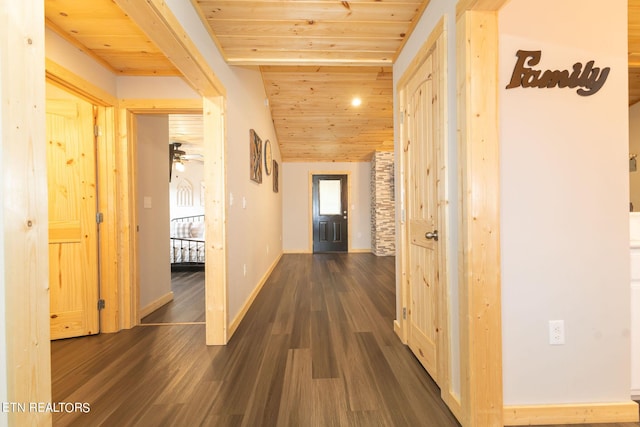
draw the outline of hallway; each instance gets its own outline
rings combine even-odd
[[[191,425],[220,426],[458,426],[456,420],[440,399],[437,387],[393,332],[395,286],[393,257],[376,257],[370,254],[329,254],[325,255],[284,255],[227,347],[205,347],[204,342],[204,325],[142,326],[118,333],[52,342],[53,401],[87,402],[92,406],[89,414],[55,414],[54,426],[138,425],[145,426]]]

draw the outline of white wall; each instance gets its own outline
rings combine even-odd
[[[282,253],[282,184],[279,193],[272,192],[272,176],[263,175],[263,181],[260,185],[249,179],[249,131],[253,128],[263,141],[271,140],[274,159],[281,163],[281,159],[270,111],[265,102],[266,96],[261,75],[257,68],[245,67],[233,67],[226,64],[191,4],[182,0],[167,0],[167,4],[196,45],[226,89],[227,112],[226,116],[227,152],[227,187],[229,197],[227,201],[227,239],[229,320],[234,319],[270,267]],[[246,208],[241,207],[243,197],[246,201]],[[243,270],[246,265],[246,276]],[[282,163],[280,168],[282,177]]]
[[[116,75],[80,50],[66,41],[50,29],[46,29],[45,36],[46,57],[51,60],[109,93],[121,99],[187,99],[200,97],[181,77],[161,76],[156,77],[142,76],[120,76]]]
[[[504,400],[506,405],[628,401],[630,388],[630,357],[628,167],[628,142],[626,1],[607,2],[606,19],[602,19],[604,2],[595,0],[538,0],[535,5],[525,0],[512,0],[499,12],[500,44],[500,87],[504,88],[510,81],[518,49],[542,50],[542,61],[535,68],[557,70],[571,69],[574,63],[595,60],[596,66],[612,68],[603,89],[590,97],[577,96],[575,89],[500,89],[501,170],[501,224]],[[564,319],[566,329],[566,345],[552,347],[548,342],[548,320]]]
[[[76,47],[70,44],[56,33],[47,28],[45,31],[45,47],[46,57],[58,64],[63,66],[70,71],[82,77],[96,86],[115,96],[117,84],[117,76]]]
[[[123,99],[202,99],[181,77],[174,77],[160,76],[156,77],[140,76],[119,76],[117,79],[117,97]]]
[[[371,214],[370,210],[371,194],[370,186],[371,178],[371,164],[367,162],[353,162],[299,163],[284,163],[282,168],[283,214],[283,248],[284,252],[309,253],[313,250],[310,240],[310,228],[311,220],[310,203],[311,199],[309,177],[311,172],[318,173],[330,172],[341,173],[349,173],[350,208],[349,213],[349,250],[371,250]]]
[[[169,186],[170,190],[170,218],[175,218],[189,216],[204,215],[204,200],[201,196],[201,183],[204,177],[204,166],[203,162],[195,161],[187,161],[185,164],[185,172],[180,172],[173,168],[173,173],[171,182]],[[184,180],[188,181],[191,185],[193,189],[193,202],[192,206],[178,206],[177,201],[177,191],[178,187]]]
[[[630,186],[630,200],[634,207],[634,212],[640,212],[640,103],[637,103],[629,108],[629,152],[639,156],[636,158],[638,170],[629,174]]]
[[[170,246],[169,233],[169,187],[168,164],[169,148],[168,133],[168,117],[164,115],[156,116],[144,115],[138,116],[137,125],[138,140],[137,149],[137,185],[138,197],[136,202],[138,211],[138,269],[140,278],[139,287],[139,308],[143,308],[171,292],[171,279],[169,251]],[[145,204],[145,199],[150,202],[150,206]]]
[[[393,67],[394,89],[394,112],[399,111],[396,95],[397,84],[437,23],[444,17],[448,60],[446,65],[447,75],[447,141],[446,145],[448,161],[446,192],[449,206],[447,246],[448,250],[446,256],[448,267],[450,314],[449,322],[450,326],[451,384],[453,394],[460,395],[460,370],[458,288],[458,231],[457,227],[458,215],[457,127],[456,116],[457,112],[456,91],[456,43],[455,32],[456,0],[432,0],[397,59]],[[396,319],[401,319],[402,305],[400,297],[401,276],[396,276]],[[396,185],[396,222],[401,223],[401,187]],[[396,125],[394,129],[395,149],[395,158],[400,159],[402,154],[398,129]],[[400,184],[399,167],[395,167],[395,182]],[[399,257],[396,264],[396,271],[400,272]],[[400,251],[400,246],[396,240],[396,249]],[[400,123],[396,116],[394,123]]]

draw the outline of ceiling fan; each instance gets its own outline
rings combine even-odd
[[[173,166],[175,165],[177,171],[183,172],[185,168],[185,162],[192,161],[198,161],[203,162],[204,160],[202,154],[187,154],[185,150],[181,149],[183,143],[179,142],[173,142],[169,144],[169,181],[171,181]]]

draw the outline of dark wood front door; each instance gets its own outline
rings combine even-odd
[[[330,252],[348,252],[348,196],[347,175],[313,175],[313,253]]]

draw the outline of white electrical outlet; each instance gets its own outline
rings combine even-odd
[[[565,345],[565,337],[564,320],[550,320],[549,323],[549,345]]]
[[[247,269],[246,264],[243,264],[243,273],[245,277],[247,274]]]

